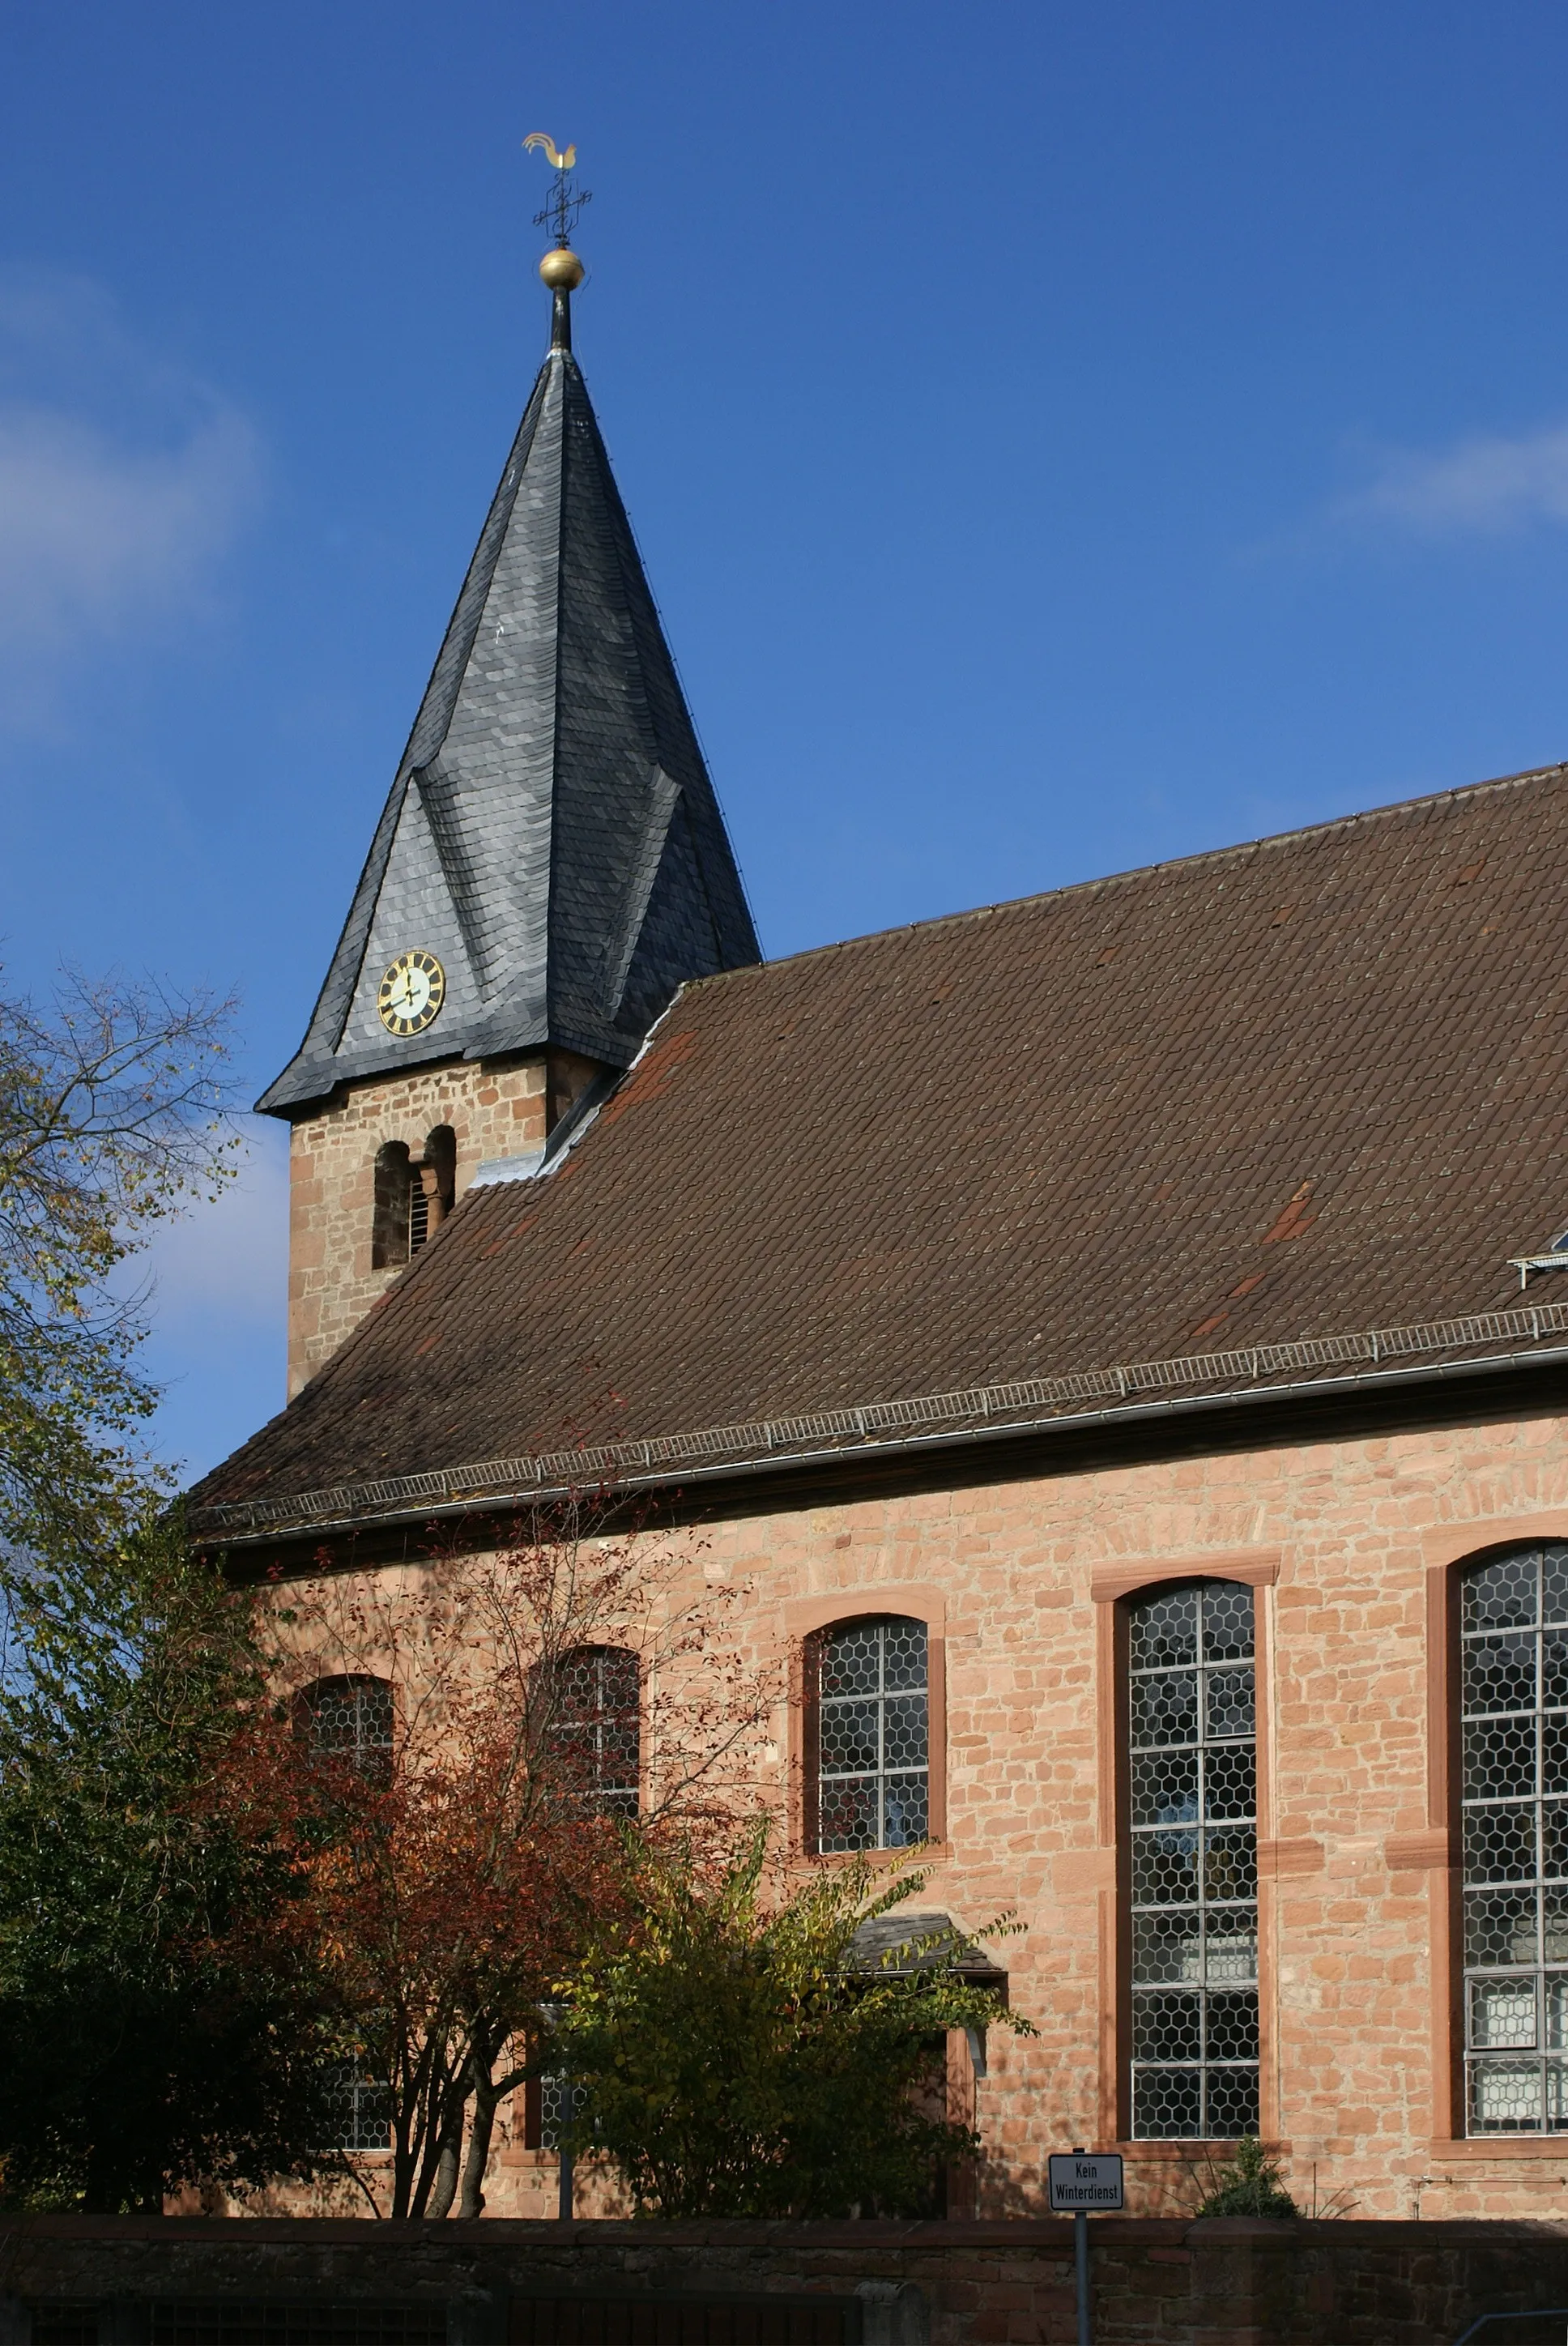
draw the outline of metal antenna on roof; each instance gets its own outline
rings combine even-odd
[[[535,224],[546,228],[555,237],[555,247],[539,264],[539,275],[552,292],[554,303],[552,349],[571,350],[570,294],[585,279],[584,264],[569,248],[569,235],[585,205],[591,200],[591,191],[581,188],[572,175],[577,154],[575,144],[558,151],[549,133],[534,132],[524,140],[524,150],[540,149],[556,176],[549,200],[535,217]]]

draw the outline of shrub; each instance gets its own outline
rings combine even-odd
[[[1300,2212],[1283,2183],[1278,2164],[1267,2156],[1259,2140],[1249,2137],[1239,2141],[1234,2158],[1217,2170],[1209,2167],[1208,2186],[1195,2211],[1198,2218],[1237,2217],[1296,2218]]]

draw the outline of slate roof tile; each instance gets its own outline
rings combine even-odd
[[[623,1067],[684,980],[757,960],[759,950],[728,840],[579,368],[568,350],[555,348],[541,369],[385,806],[330,970],[300,1052],[257,1105],[270,1113],[294,1114],[342,1083],[458,1054],[474,1056],[559,1045]],[[447,975],[446,1005],[425,1035],[395,1040],[379,1024],[375,994],[383,968],[411,947],[436,953]]]
[[[386,1299],[290,1406],[198,1487],[198,1504],[261,1498],[588,1443],[648,1439],[752,1420],[1505,1309],[1520,1300],[1509,1257],[1543,1249],[1568,1221],[1568,770],[1556,768],[719,975],[687,988],[656,1030],[646,1054],[557,1170],[545,1179],[472,1190]]]

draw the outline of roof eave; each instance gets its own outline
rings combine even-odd
[[[1229,1413],[1247,1407],[1283,1406],[1360,1392],[1407,1392],[1532,1369],[1568,1370],[1568,1345],[1393,1369],[1379,1369],[1273,1385],[1250,1384],[1218,1392],[1182,1395],[1072,1413],[1036,1414],[900,1436],[869,1436],[856,1443],[738,1455],[708,1464],[685,1464],[606,1477],[606,1487],[618,1495],[717,1484],[757,1476],[780,1477],[832,1464],[887,1461],[976,1450],[987,1445]],[[296,1539],[400,1527],[554,1504],[573,1495],[570,1483],[534,1483],[382,1510],[372,1507],[271,1523],[250,1531],[212,1535],[211,1545],[237,1550]]]
[[[569,1051],[621,1070],[630,1066],[646,1038],[619,1035],[607,1029],[591,1032],[550,1023],[509,1033],[488,1026],[464,1036],[443,1037],[443,1047],[412,1056],[405,1046],[396,1046],[384,1053],[369,1051],[323,1062],[300,1053],[256,1101],[253,1111],[290,1121],[325,1106],[339,1090],[356,1084],[418,1073],[443,1066],[508,1059],[555,1050]]]

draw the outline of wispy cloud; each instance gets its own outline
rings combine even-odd
[[[1375,476],[1366,486],[1337,501],[1334,518],[1345,524],[1379,526],[1428,537],[1506,534],[1533,524],[1568,524],[1568,423],[1553,423],[1520,435],[1480,434],[1465,438],[1434,453],[1381,450],[1375,457]]]
[[[200,1367],[200,1355],[209,1338],[222,1341],[237,1321],[282,1326],[286,1302],[289,1171],[287,1133],[269,1118],[244,1118],[248,1149],[240,1172],[214,1202],[195,1203],[178,1217],[157,1227],[147,1250],[129,1260],[127,1282],[146,1292],[149,1318],[165,1352],[180,1361],[181,1369]]]
[[[192,374],[163,359],[129,331],[103,291],[77,280],[35,277],[0,280],[0,706],[11,721],[46,719],[69,676],[109,646],[140,642],[199,611],[215,586],[219,566],[255,504],[260,471],[258,434],[237,405]]]

